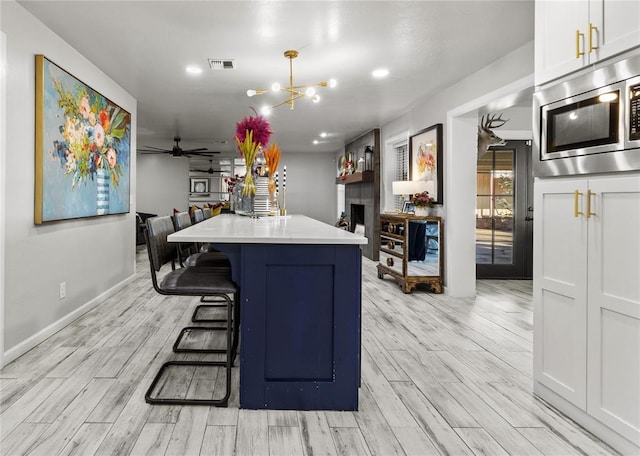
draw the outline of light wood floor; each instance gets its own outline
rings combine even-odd
[[[378,280],[373,262],[363,259],[362,380],[359,412],[252,411],[238,409],[237,367],[234,371],[234,388],[229,409],[194,406],[149,406],[144,401],[144,394],[160,363],[173,356],[171,347],[180,327],[186,326],[197,300],[160,296],[151,289],[146,252],[139,251],[137,280],[104,303],[0,371],[0,430],[2,455],[274,455],[484,455],[586,455],[615,454],[610,448],[532,396],[532,320],[531,281],[479,281],[476,299],[455,299],[418,290],[406,296],[389,278]],[[191,388],[200,388],[194,379]]]

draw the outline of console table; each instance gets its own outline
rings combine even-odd
[[[240,288],[241,315],[240,372],[240,407],[252,409],[337,410],[357,410],[360,369],[361,244],[366,244],[368,239],[301,215],[278,217],[251,218],[232,214],[222,214],[168,236],[170,242],[197,242],[212,243],[230,258],[233,278]]]
[[[400,213],[401,214],[380,214],[380,262],[377,267],[378,278],[382,279],[385,274],[390,274],[402,288],[405,293],[409,293],[419,284],[426,284],[436,293],[442,293],[443,273],[443,257],[442,253],[443,239],[442,219],[440,217],[418,216]]]

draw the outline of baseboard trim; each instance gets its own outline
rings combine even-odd
[[[571,419],[623,455],[635,455],[640,454],[640,448],[630,441],[579,408],[545,386],[538,382],[534,382],[534,394],[539,398]]]
[[[11,362],[24,354],[92,309],[108,298],[112,296],[134,280],[136,273],[135,273],[94,298],[85,304],[61,318],[32,336],[3,353],[0,360],[0,368],[2,368]]]

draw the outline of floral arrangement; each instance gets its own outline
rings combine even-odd
[[[271,136],[272,132],[269,122],[263,117],[256,114],[255,116],[246,117],[236,124],[236,133],[234,139],[236,142],[240,153],[245,160],[246,169],[245,184],[243,191],[243,196],[251,196],[255,194],[256,190],[252,175],[251,168],[256,157],[261,148],[266,147]]]
[[[429,144],[424,143],[420,143],[418,149],[417,160],[417,164],[418,172],[422,174],[428,171],[432,171],[435,169],[436,161],[435,155],[433,154],[432,149],[434,148],[434,144],[430,142]]]
[[[90,95],[85,88],[79,88],[75,96],[64,88],[59,80],[52,78],[54,87],[59,96],[58,105],[64,109],[65,124],[58,127],[65,141],[54,141],[54,149],[53,153],[59,160],[64,169],[64,175],[73,175],[72,188],[81,183],[85,183],[89,180],[93,180],[98,169],[103,169],[109,172],[111,182],[117,187],[120,178],[123,174],[119,162],[120,141],[126,137],[130,114],[116,106],[107,103],[105,99],[94,94]]]
[[[273,178],[277,169],[281,155],[281,151],[276,142],[274,142],[271,146],[267,147],[263,152],[269,174],[269,178],[268,187],[270,195],[275,195],[276,190],[276,186],[275,182]]]
[[[429,195],[428,191],[423,191],[425,192],[418,193],[413,196],[413,203],[415,207],[432,207],[433,205],[433,200]]]
[[[228,193],[232,193],[236,184],[240,179],[238,174],[234,174],[236,175],[232,177],[226,177],[224,180],[227,186],[227,189]]]

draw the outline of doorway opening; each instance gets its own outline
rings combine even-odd
[[[532,195],[533,180],[531,168],[531,141],[508,141],[505,146],[491,148],[478,160],[477,167],[476,228],[476,276],[479,280],[483,278],[526,279],[532,277],[533,232],[532,225],[533,218]]]

